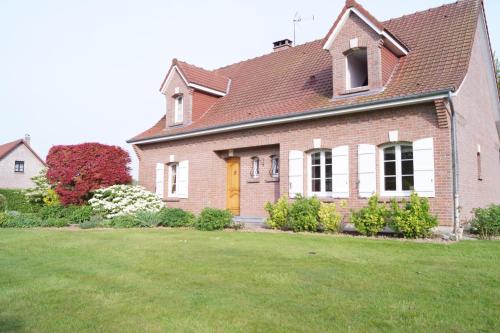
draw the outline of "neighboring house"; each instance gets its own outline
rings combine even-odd
[[[166,113],[153,127],[129,140],[139,157],[139,183],[164,198],[168,205],[196,212],[207,206],[230,209],[234,214],[244,217],[265,217],[264,204],[283,195],[293,198],[298,194],[318,197],[325,201],[347,199],[350,209],[365,206],[370,195],[377,194],[384,200],[407,197],[413,191],[429,199],[432,211],[438,215],[441,226],[450,226],[469,218],[472,208],[500,202],[500,107],[483,3],[479,0],[464,0],[382,22],[378,20],[355,1],[349,0],[325,38],[297,46],[286,40],[274,43],[274,52],[214,70],[206,70],[174,59],[160,90],[166,97]]]
[[[35,152],[30,145],[30,139],[29,135],[26,135],[25,139],[21,139],[1,145],[0,146],[0,188],[21,189],[29,188],[35,186],[31,179],[34,176],[38,175],[41,169],[45,168],[45,163]]]

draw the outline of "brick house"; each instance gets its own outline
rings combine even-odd
[[[46,166],[45,162],[35,152],[30,145],[30,136],[26,135],[25,139],[20,139],[0,145],[0,188],[19,189],[25,189],[35,186],[31,178],[39,174],[40,170]]]
[[[265,217],[264,204],[286,194],[292,199],[298,194],[316,196],[325,201],[347,200],[350,208],[363,207],[374,192],[383,199],[407,197],[413,190],[429,199],[432,211],[438,215],[441,226],[451,226],[470,217],[470,209],[500,202],[500,106],[483,3],[479,0],[464,0],[382,22],[353,0],[348,0],[330,30],[323,39],[296,46],[288,40],[276,42],[272,53],[217,69],[208,70],[174,59],[160,89],[166,100],[166,109],[162,118],[151,128],[129,140],[139,159],[139,183],[162,197],[168,205],[196,212],[207,206],[230,209],[234,214],[244,217]]]

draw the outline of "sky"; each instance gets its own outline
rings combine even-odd
[[[260,0],[249,1],[239,0],[186,1],[180,0],[0,0],[0,144],[22,138],[27,133],[31,134],[33,148],[44,158],[52,145],[97,142],[120,146],[131,152],[133,176],[137,178],[137,158],[126,140],[151,127],[165,112],[165,98],[159,91],[159,87],[174,57],[207,69],[212,69],[272,52],[272,42],[286,38],[293,38],[293,18],[298,12],[303,20],[296,26],[296,43],[300,44],[324,37],[343,7],[345,0],[284,0],[280,1]],[[379,21],[452,2],[448,0],[426,0],[412,1],[390,0],[359,0]],[[500,53],[500,21],[494,18],[500,14],[500,0],[485,0],[486,11],[492,47]]]

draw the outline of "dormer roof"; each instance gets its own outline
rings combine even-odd
[[[362,20],[379,35],[384,39],[388,48],[398,56],[402,56],[408,54],[408,47],[402,42],[384,26],[384,24],[380,22],[363,7],[354,0],[347,0],[343,9],[335,21],[333,25],[325,37],[323,48],[329,50],[331,47],[339,31],[340,31],[351,14],[357,15]]]
[[[187,86],[211,94],[219,96],[225,96],[229,90],[230,80],[229,78],[214,71],[204,69],[188,63],[178,60],[174,57],[170,68],[160,88],[162,92],[173,72],[177,71]]]

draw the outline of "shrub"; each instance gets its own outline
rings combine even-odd
[[[69,225],[70,223],[68,219],[64,218],[58,218],[50,217],[49,219],[43,220],[40,221],[40,226],[43,227],[65,227]]]
[[[59,205],[55,205],[53,206],[45,206],[41,207],[37,213],[37,214],[41,219],[56,218],[60,218],[65,217],[66,213],[67,213],[64,206]]]
[[[289,213],[290,205],[286,196],[281,196],[275,204],[268,202],[265,205],[265,209],[269,215],[269,217],[266,221],[266,223],[270,228],[277,229],[282,229],[286,227],[288,223],[288,217]]]
[[[7,213],[4,212],[0,212],[0,228],[3,228],[6,223],[8,219],[8,217]]]
[[[292,204],[289,211],[289,226],[294,232],[307,231],[317,231],[318,227],[319,219],[318,215],[321,203],[317,197],[307,198],[298,195],[295,200]]]
[[[5,212],[7,209],[7,201],[6,197],[2,194],[0,194],[0,212]]]
[[[7,201],[7,210],[12,211],[17,211],[23,213],[30,213],[35,212],[39,209],[39,205],[30,204],[26,198],[25,194],[22,190],[6,189],[0,189],[0,194],[4,195]]]
[[[128,165],[130,162],[130,158],[127,152],[118,146],[110,146],[97,143],[84,143],[84,144],[64,146],[55,146],[50,149],[47,158],[48,169],[47,176],[49,182],[55,185],[55,189],[63,205],[74,204],[81,204],[87,200],[91,191],[117,184],[129,184],[131,181]]]
[[[436,217],[430,214],[428,199],[419,197],[417,193],[412,193],[409,201],[403,200],[401,206],[394,200],[392,199],[390,216],[388,225],[397,233],[401,234],[406,238],[428,237],[431,233],[431,229],[438,225]]]
[[[140,211],[158,212],[163,206],[163,202],[159,197],[139,186],[125,185],[115,185],[107,188],[96,190],[93,194],[93,198],[89,200],[89,203],[96,212],[101,213],[107,218],[112,218],[123,215],[135,214]]]
[[[500,236],[500,205],[493,205],[493,204],[486,208],[477,208],[473,210],[474,216],[471,222],[471,232],[478,234],[481,239],[489,239],[495,236]]]
[[[2,224],[2,228],[25,228],[40,227],[42,224],[42,219],[36,215],[32,213],[22,213],[15,212],[11,213],[7,213],[5,220]]]
[[[196,229],[206,231],[221,230],[225,228],[230,226],[232,222],[232,214],[228,210],[224,210],[212,208],[206,208],[202,210],[200,215],[196,221],[195,224]]]
[[[155,227],[161,224],[162,220],[159,214],[160,213],[155,212],[142,211],[135,214],[136,218],[142,222],[142,225],[146,226]]]
[[[152,227],[148,223],[143,221],[140,219],[135,215],[121,215],[111,219],[109,222],[109,225],[115,228],[133,228]]]
[[[368,206],[364,207],[357,211],[351,211],[351,221],[355,226],[358,232],[364,235],[374,235],[378,233],[383,230],[386,225],[386,219],[388,215],[388,210],[386,204],[378,204],[378,196],[374,195],[368,199]]]
[[[67,208],[67,212],[65,213],[65,217],[72,223],[78,224],[82,223],[91,219],[91,218],[94,214],[93,208],[91,206],[87,205],[82,205],[84,206],[68,206]]]
[[[43,204],[47,206],[60,205],[59,197],[58,196],[54,189],[48,189],[44,197],[43,198]]]
[[[342,231],[342,221],[343,217],[341,213],[339,212],[335,203],[325,203],[321,202],[320,208],[318,213],[319,219],[319,229],[329,232],[337,233]],[[341,201],[339,205],[344,209],[346,204],[345,201]]]
[[[47,169],[43,168],[38,175],[31,178],[31,179],[35,185],[35,187],[24,190],[24,193],[28,202],[33,205],[37,205],[41,206],[45,204],[56,204],[59,202],[57,196],[53,190],[47,178]],[[48,192],[51,191],[51,193]],[[47,203],[44,202],[47,201]]]
[[[94,215],[87,221],[83,222],[78,225],[82,229],[88,229],[102,227],[110,227],[110,221],[99,215]]]
[[[175,227],[179,227],[190,226],[194,224],[195,220],[195,216],[191,213],[183,210],[179,208],[163,208],[158,214],[160,221],[158,225],[162,226]]]

